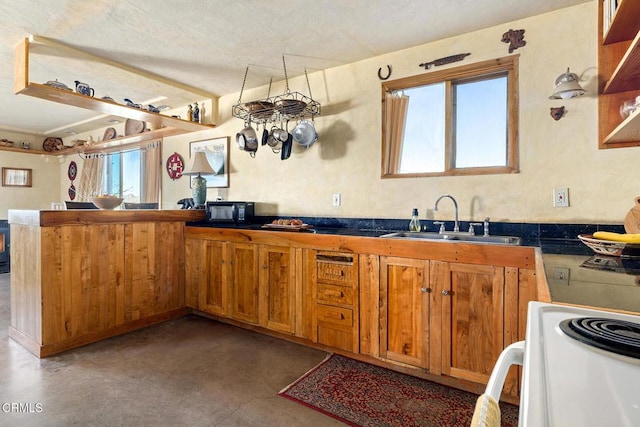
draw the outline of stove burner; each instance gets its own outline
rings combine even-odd
[[[562,331],[569,336],[585,344],[592,346],[611,352],[635,358],[640,359],[640,324],[621,320],[613,319],[590,317],[577,318],[567,319],[561,322],[559,326]]]

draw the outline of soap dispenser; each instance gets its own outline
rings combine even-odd
[[[422,229],[421,228],[420,222],[418,214],[418,209],[414,208],[412,213],[412,217],[409,226],[409,230],[412,232],[418,232]]]

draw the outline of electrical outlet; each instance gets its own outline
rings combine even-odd
[[[569,207],[569,197],[568,188],[555,188],[553,191],[553,207]]]
[[[560,282],[567,285],[569,284],[569,279],[570,269],[565,267],[554,267],[553,270],[553,280]]]
[[[335,207],[339,207],[341,204],[341,194],[339,193],[334,193],[333,196],[333,206]]]

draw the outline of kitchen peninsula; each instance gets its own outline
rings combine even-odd
[[[184,303],[184,244],[185,222],[203,219],[204,211],[190,210],[162,210],[108,211],[86,210],[36,211],[8,210],[12,237],[11,278],[11,323],[9,335],[40,358],[185,314],[187,310]]]

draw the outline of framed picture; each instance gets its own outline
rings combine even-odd
[[[208,161],[215,173],[213,174],[200,175],[207,180],[207,188],[216,188],[229,187],[229,137],[221,137],[210,139],[190,142],[190,157],[193,157],[194,153],[198,151],[203,151],[206,155]],[[193,186],[190,179],[190,187]]]
[[[2,170],[2,186],[28,187],[32,187],[32,169],[11,168],[3,167]]]

